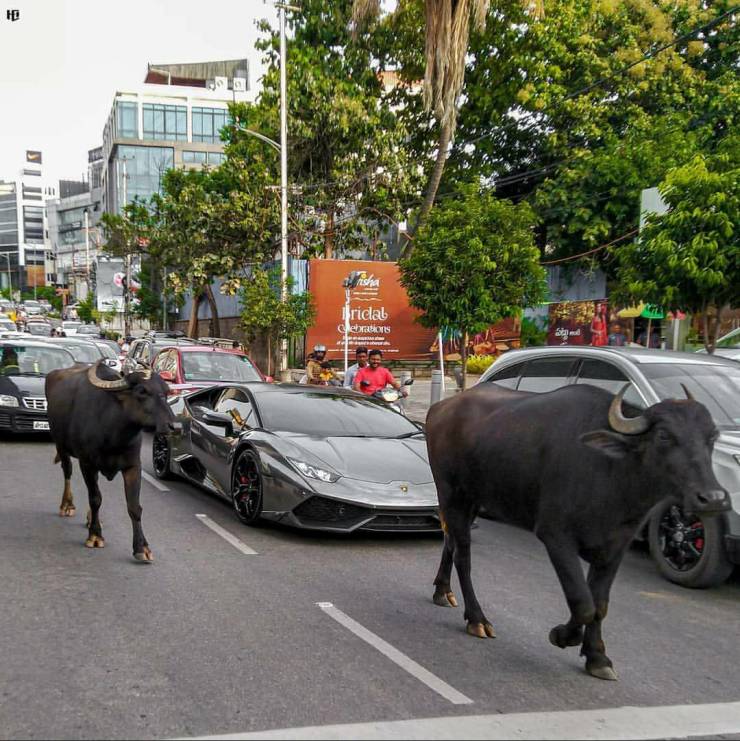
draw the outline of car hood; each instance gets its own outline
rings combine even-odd
[[[401,439],[336,437],[318,438],[305,435],[278,433],[281,438],[290,442],[296,451],[288,454],[300,459],[300,450],[308,452],[316,461],[316,465],[324,464],[344,477],[376,483],[388,483],[394,481],[405,481],[415,484],[431,483],[433,479],[427,456],[426,443],[424,439]]]
[[[10,395],[24,397],[30,396],[45,397],[45,377],[31,376],[0,376],[0,394]]]

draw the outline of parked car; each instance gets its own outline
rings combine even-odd
[[[64,349],[43,341],[22,338],[0,340],[0,431],[23,432],[37,432],[50,430],[46,411],[47,407],[44,388],[45,376],[54,369],[74,366],[75,361],[71,354]]]
[[[155,474],[162,479],[174,473],[230,500],[238,518],[249,526],[264,518],[305,529],[350,532],[360,529],[379,531],[438,531],[437,497],[421,426],[394,412],[382,403],[344,388],[254,382],[245,384],[224,384],[175,398],[169,403],[183,425],[181,432],[153,436],[152,455]]]
[[[624,401],[643,409],[667,398],[685,398],[684,387],[709,410],[720,433],[713,455],[715,473],[719,481],[730,493],[732,510],[718,517],[705,519],[687,515],[673,502],[662,502],[652,511],[642,532],[661,573],[669,580],[687,587],[704,587],[722,582],[740,562],[740,365],[721,357],[647,349],[607,347],[559,346],[511,351],[500,357],[481,377],[479,383],[495,383],[506,388],[542,393],[570,384],[588,383],[615,393],[627,383],[631,384]]]
[[[171,394],[179,394],[186,393],[225,382],[271,381],[272,379],[265,376],[246,354],[238,350],[220,348],[214,345],[192,343],[164,348],[159,352],[152,366],[168,384]]]

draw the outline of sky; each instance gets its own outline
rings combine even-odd
[[[79,179],[87,170],[87,151],[102,144],[102,133],[116,91],[143,84],[148,63],[166,64],[244,58],[250,59],[250,84],[253,88],[264,70],[254,45],[258,38],[255,20],[266,17],[277,28],[277,11],[261,0],[66,0],[4,0],[0,5],[0,179],[16,177],[28,150],[40,150],[43,154],[43,171],[50,185],[61,179]],[[7,18],[7,10],[18,10],[21,14],[15,23]]]

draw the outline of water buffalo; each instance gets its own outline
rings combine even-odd
[[[133,554],[138,561],[153,562],[153,555],[142,530],[139,498],[141,478],[140,450],[143,430],[165,433],[173,426],[174,416],[166,401],[167,389],[165,382],[148,368],[119,375],[100,361],[96,365],[56,370],[48,374],[45,387],[51,433],[57,448],[56,462],[61,461],[64,477],[64,490],[60,507],[60,516],[73,516],[75,512],[70,481],[72,473],[71,457],[78,458],[82,474],[88,489],[90,509],[86,547],[101,548],[105,545],[98,516],[102,499],[98,484],[98,472],[111,481],[119,471],[123,475],[128,512],[133,525]]]
[[[616,396],[602,389],[586,385],[574,385],[541,394],[513,391],[485,383],[430,408],[426,429],[429,458],[437,488],[445,538],[433,599],[436,605],[457,605],[450,583],[452,562],[456,567],[464,600],[468,634],[484,638],[496,635],[476,598],[471,579],[471,524],[481,506],[497,519],[531,528],[546,547],[571,611],[569,621],[550,630],[549,641],[560,648],[580,645],[589,674],[604,679],[617,679],[601,636],[601,625],[606,616],[611,586],[626,549],[650,509],[661,500],[682,493],[684,510],[705,515],[729,509],[729,498],[715,478],[710,457],[718,433],[706,407],[692,399],[663,401],[642,412],[622,402],[627,386]],[[590,564],[586,579],[579,558]]]

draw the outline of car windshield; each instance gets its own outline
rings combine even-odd
[[[640,367],[661,399],[684,399],[686,394],[680,384],[685,386],[697,400],[707,407],[715,423],[719,428],[730,429],[740,428],[740,365],[736,368],[728,365],[665,363],[644,364]]]
[[[71,354],[65,350],[51,346],[45,347],[29,346],[14,343],[0,346],[0,375],[6,376],[17,375],[45,375],[55,369],[73,366],[75,361]]]
[[[202,352],[183,352],[182,357],[184,380],[189,381],[224,381],[235,382],[262,381],[261,377],[248,357],[229,353],[209,351]]]
[[[386,438],[409,437],[420,432],[419,428],[400,414],[373,400],[357,395],[320,393],[300,390],[296,391],[263,393],[258,396],[259,411],[265,428],[269,430],[320,437],[381,437]]]
[[[82,326],[80,322],[70,321],[64,321],[63,320],[62,325],[65,329],[73,329],[78,328]]]
[[[77,344],[67,343],[63,343],[62,347],[68,351],[74,357],[75,361],[83,363],[94,363],[101,359],[102,355],[95,345],[84,343]]]
[[[39,322],[33,322],[27,324],[26,328],[27,332],[33,335],[42,336],[50,336],[51,332],[51,325]]]

